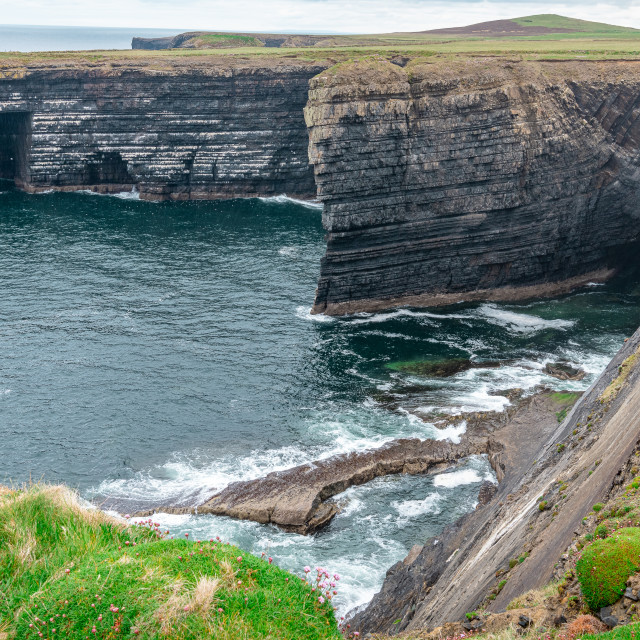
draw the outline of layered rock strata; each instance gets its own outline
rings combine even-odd
[[[107,192],[138,189],[143,199],[199,199],[287,194],[297,198],[314,198],[315,186],[307,155],[308,138],[303,116],[309,79],[325,67],[321,64],[298,62],[221,61],[215,58],[194,62],[178,58],[147,62],[52,68],[28,68],[0,75],[0,177],[11,178],[26,191],[88,189]]]
[[[306,115],[318,194],[324,205],[323,223],[329,235],[314,307],[315,313],[340,314],[404,305],[436,305],[472,299],[512,299],[564,292],[589,281],[607,278],[624,260],[637,259],[640,228],[639,186],[640,96],[640,62],[525,62],[473,58],[455,61],[412,60],[404,68],[381,59],[338,65],[312,79]]]
[[[520,444],[505,460],[505,474],[494,497],[483,507],[465,517],[411,553],[408,558],[390,569],[381,590],[364,611],[358,613],[351,622],[353,629],[396,634],[403,630],[432,629],[446,623],[464,619],[465,614],[483,604],[491,611],[503,611],[513,598],[544,585],[553,577],[555,567],[574,538],[579,535],[592,506],[617,490],[631,467],[631,461],[640,443],[640,334],[638,330],[560,425],[537,420],[514,425]],[[519,557],[527,558],[523,563],[510,561]]]

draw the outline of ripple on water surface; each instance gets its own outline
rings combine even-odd
[[[146,203],[131,193],[113,197],[67,194],[24,195],[3,186],[0,190],[2,252],[0,256],[4,293],[0,306],[2,365],[0,372],[0,450],[4,476],[19,481],[33,477],[69,483],[91,499],[116,501],[124,508],[203,498],[233,482],[331,455],[380,445],[397,437],[460,438],[464,423],[439,432],[430,422],[431,415],[469,410],[500,410],[509,400],[497,393],[516,386],[530,392],[539,384],[582,390],[595,378],[624,339],[640,322],[640,290],[622,278],[604,286],[587,288],[561,299],[520,304],[471,304],[431,310],[406,309],[340,318],[309,315],[324,247],[319,205],[283,198],[190,203]],[[326,530],[306,538],[256,524],[209,516],[157,516],[176,533],[190,532],[197,537],[217,535],[255,552],[267,551],[282,565],[294,571],[315,563],[342,574],[340,610],[365,602],[379,587],[387,568],[411,549],[475,506],[479,485],[492,474],[485,459],[477,456],[436,477],[384,477],[336,497],[343,510]],[[503,367],[474,367],[447,378],[431,378],[388,367],[391,363],[452,358],[502,362]],[[563,358],[588,372],[584,381],[562,383],[543,374],[544,364]]]

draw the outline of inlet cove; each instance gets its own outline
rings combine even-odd
[[[0,350],[0,640],[114,638],[252,640],[390,639],[427,640],[632,640],[640,629],[640,168],[640,30],[544,14],[427,31],[365,35],[251,31],[141,32],[124,51],[55,51],[0,52]]]

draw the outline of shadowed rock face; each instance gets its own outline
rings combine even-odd
[[[604,279],[627,260],[637,260],[640,222],[639,140],[640,63],[508,63],[503,60],[474,59],[431,63],[415,60],[401,68],[384,60],[340,65],[320,74],[311,81],[306,117],[318,194],[324,205],[323,221],[328,237],[313,312],[339,315],[403,305],[426,306],[476,299],[512,299],[565,292],[590,280]]]
[[[502,612],[513,598],[547,584],[554,575],[554,568],[583,524],[582,519],[620,483],[640,438],[640,366],[625,365],[630,371],[625,383],[618,379],[621,363],[637,362],[637,358],[627,359],[640,351],[640,333],[639,329],[560,425],[549,415],[520,413],[497,437],[502,438],[504,446],[496,466],[503,466],[505,473],[495,495],[482,507],[451,526],[434,539],[425,541],[421,550],[390,569],[381,590],[363,612],[357,614],[351,622],[352,628],[364,632],[398,633],[403,630],[429,630],[448,622],[463,620],[466,612],[475,610],[483,601],[490,611]],[[506,582],[493,602],[484,600],[504,578]],[[509,567],[509,560],[529,553],[525,562]],[[547,503],[540,507],[540,497]]]

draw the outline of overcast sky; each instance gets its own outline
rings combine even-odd
[[[372,33],[398,31],[415,31],[539,13],[552,13],[640,28],[640,0],[608,0],[600,3],[587,0],[566,0],[560,3],[526,0],[514,0],[510,2],[483,0],[453,0],[446,2],[439,0],[0,0],[0,22],[7,24],[22,24],[168,28],[177,29],[272,31],[287,30],[353,33]]]

